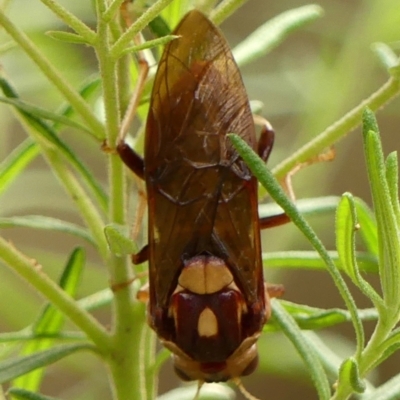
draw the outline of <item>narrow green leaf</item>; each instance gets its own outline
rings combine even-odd
[[[337,208],[336,221],[336,245],[341,263],[342,267],[355,284],[374,304],[380,310],[383,306],[383,302],[378,294],[368,282],[364,280],[360,273],[356,257],[355,246],[355,234],[358,224],[355,204],[352,195],[349,193],[345,193]],[[364,332],[361,330],[360,335],[357,339],[358,353],[356,354],[361,354],[362,349],[364,348]]]
[[[227,386],[223,384],[212,383],[210,384],[204,384],[201,389],[199,397],[196,399],[203,400],[233,400],[236,396],[234,390]],[[197,391],[198,385],[191,385],[189,386],[184,386],[170,391],[158,397],[157,396],[157,400],[193,400]]]
[[[334,213],[338,204],[340,200],[340,196],[325,196],[327,197],[308,198],[296,200],[296,207],[300,213],[304,216],[308,216],[321,215],[325,214]],[[273,203],[266,204],[260,204],[258,208],[260,217],[264,217],[278,214],[283,212],[281,208],[277,205]]]
[[[59,284],[62,289],[72,297],[75,296],[82,273],[85,261],[85,254],[83,248],[77,248],[72,252],[61,276]],[[59,332],[65,320],[65,316],[57,309],[51,305],[47,305],[32,328],[32,333],[38,335],[55,334]],[[14,381],[14,385],[29,390],[37,390],[40,386],[43,375],[43,369],[37,369],[18,378]],[[21,354],[28,355],[49,348],[55,343],[52,339],[29,342],[21,349]]]
[[[400,308],[400,272],[398,267],[400,264],[400,243],[399,239],[400,235],[395,212],[391,199],[391,195],[386,177],[386,168],[376,120],[374,114],[369,109],[365,109],[363,116],[363,126],[364,148],[370,185],[374,206],[378,229],[379,257],[380,276],[383,295],[384,300],[389,309],[397,316]]]
[[[398,228],[400,225],[400,208],[398,195],[399,191],[398,182],[398,165],[397,152],[393,152],[388,155],[386,162],[386,174],[391,200],[395,212]]]
[[[137,247],[135,243],[129,238],[128,233],[126,227],[116,224],[111,224],[104,227],[104,232],[111,251],[116,255],[120,256],[125,255],[133,254],[137,252]]]
[[[0,362],[0,383],[4,383],[36,369],[37,368],[44,367],[57,361],[69,355],[79,351],[86,350],[96,351],[96,348],[92,345],[88,343],[77,343],[69,344],[55,346],[50,349],[27,356],[16,357],[11,359],[4,360]]]
[[[330,398],[331,393],[329,381],[318,356],[309,342],[302,334],[300,329],[292,317],[276,299],[271,300],[273,314],[275,319],[280,326],[283,332],[293,344],[302,358],[305,364],[319,395],[319,399],[324,400]]]
[[[326,263],[321,258],[319,254],[315,251],[284,251],[280,252],[270,252],[262,254],[263,265],[268,268],[299,269],[321,270],[326,271]],[[356,258],[360,271],[371,273],[378,273],[378,262],[376,257],[368,253],[362,252],[356,252]],[[338,269],[342,270],[342,266],[337,252],[333,251],[329,251],[328,254]]]
[[[83,239],[90,243],[90,244],[95,245],[93,238],[87,230],[77,225],[64,221],[54,218],[37,215],[28,215],[30,216],[12,217],[8,217],[0,218],[0,228],[23,227],[45,230],[57,231],[69,234]]]
[[[376,118],[374,114],[369,108],[365,108],[363,114],[363,122],[362,120],[363,126],[363,133],[364,135],[368,133],[369,131],[373,131],[377,133],[379,133],[379,129],[378,124]]]
[[[330,309],[323,309],[281,300],[280,303],[296,322],[301,329],[308,330],[313,330],[325,328],[347,322],[351,322],[351,316],[348,310],[336,308]],[[358,310],[359,318],[364,321],[376,321],[379,316],[375,308]],[[264,326],[264,331],[275,331],[277,327],[277,324],[272,316],[270,321]]]
[[[72,33],[63,31],[47,31],[46,34],[47,35],[52,38],[60,41],[75,44],[81,44],[90,45],[90,43],[83,37],[77,34]]]
[[[18,388],[12,388],[8,390],[8,392],[12,397],[12,399],[19,400],[59,400],[59,399],[52,397],[47,396],[37,393],[29,391],[24,389]]]
[[[0,163],[0,194],[6,190],[9,186],[16,178],[30,163],[39,153],[39,149],[37,145],[30,140],[32,139],[28,139],[23,142],[16,148]]]
[[[359,374],[359,369],[358,364],[354,358],[350,357],[342,363],[339,372],[339,381],[344,384],[348,383],[352,387],[355,392],[359,393],[363,393],[366,387],[365,383],[361,378]]]
[[[367,248],[370,253],[377,257],[379,254],[378,237],[376,221],[375,217],[372,211],[364,201],[358,198],[354,198],[356,209],[360,227],[360,233]]]
[[[353,298],[347,286],[326,249],[311,227],[298,211],[295,206],[289,199],[271,172],[266,167],[264,161],[260,159],[256,153],[250,148],[244,140],[237,135],[228,134],[238,152],[249,167],[254,175],[268,192],[275,202],[279,205],[308,240],[319,254],[326,264],[327,270],[330,274],[344,301],[352,316],[355,331],[359,332],[363,329],[360,321],[359,321],[357,308]]]
[[[258,28],[249,36],[233,49],[234,57],[238,65],[242,66],[255,60],[269,53],[272,49],[276,47],[292,32],[319,18],[323,15],[323,9],[317,5],[308,5],[287,11],[275,17]]]
[[[60,285],[64,290],[67,293],[72,297],[76,295],[81,278],[83,271],[85,263],[85,252],[83,248],[77,247],[71,254],[68,260],[62,275],[60,279]]]
[[[38,107],[25,102],[21,100],[5,97],[0,97],[0,102],[11,105],[15,107],[20,111],[26,112],[35,117],[53,121],[60,123],[66,126],[68,126],[90,133],[90,131],[86,127],[79,123],[73,120],[62,115],[57,114]]]
[[[130,53],[134,53],[144,49],[153,48],[158,46],[162,46],[168,43],[173,40],[174,40],[180,37],[176,35],[167,35],[156,39],[147,41],[144,43],[140,45],[132,46],[125,49],[121,52],[121,56],[123,56]]]
[[[355,256],[355,246],[354,235],[358,221],[357,223],[354,207],[351,207],[352,198],[350,194],[344,194],[338,205],[336,215],[336,246],[344,271],[350,276],[353,281],[357,284],[358,271]]]

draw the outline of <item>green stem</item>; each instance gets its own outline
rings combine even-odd
[[[52,280],[48,276],[43,273],[42,268],[36,261],[28,258],[19,252],[7,241],[0,237],[0,258],[36,289],[89,337],[97,346],[101,352],[106,352],[110,347],[110,338],[108,334],[98,322],[88,313],[84,310]]]
[[[304,163],[324,152],[328,148],[338,141],[341,138],[361,124],[363,110],[367,107],[374,111],[376,111],[399,94],[400,90],[399,80],[392,78],[368,98],[362,102],[339,120],[298,150],[285,160],[275,167],[272,171],[277,179],[282,179],[299,164]]]
[[[143,347],[145,351],[145,365],[146,369],[145,373],[146,379],[146,390],[148,399],[155,399],[157,394],[158,374],[154,371],[153,367],[155,362],[156,356],[156,334],[152,331],[148,325],[145,325],[143,332],[144,345]]]
[[[145,390],[143,369],[143,360],[139,359],[142,329],[145,322],[144,306],[135,300],[135,285],[129,284],[133,279],[132,269],[128,264],[126,258],[111,255],[109,262],[109,270],[110,280],[115,289],[114,296],[114,320],[113,347],[111,356],[108,360],[112,378],[113,390],[115,399],[123,400],[128,399],[145,399]],[[111,25],[116,21],[108,21],[103,17],[106,10],[107,2],[103,0],[97,0],[98,28],[98,42],[96,50],[103,86],[103,94],[106,119],[106,138],[111,147],[115,146],[120,129],[121,111],[119,82],[126,82],[127,78],[118,76],[118,72],[129,73],[127,68],[118,69],[117,59],[111,55],[111,44],[117,27]],[[109,154],[109,178],[110,196],[109,219],[110,223],[126,224],[126,205],[125,201],[126,183],[123,164],[117,154]]]
[[[120,400],[141,400],[146,399],[146,388],[144,382],[143,360],[139,359],[141,351],[142,343],[140,339],[145,322],[145,306],[139,302],[135,302],[130,308],[130,313],[134,319],[122,329],[117,329],[114,336],[112,358],[110,359],[109,366],[113,380],[113,384],[114,398]]]
[[[6,17],[4,13],[0,11],[0,24],[7,32],[21,47],[36,65],[40,68],[42,72],[48,79],[63,95],[67,99],[71,105],[88,125],[91,129],[93,136],[100,140],[104,139],[104,127],[94,114],[89,106],[79,94],[62,76],[34,44],[25,33],[20,30]]]

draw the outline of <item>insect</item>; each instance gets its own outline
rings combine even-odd
[[[270,153],[274,138],[272,130],[265,126],[258,143],[247,96],[240,73],[226,41],[216,26],[198,11],[191,11],[182,20],[173,34],[181,36],[167,45],[159,63],[151,98],[146,130],[144,161],[123,140],[116,147],[122,159],[135,174],[145,179],[148,199],[148,245],[132,258],[135,263],[149,260],[149,290],[148,321],[162,342],[173,354],[175,370],[182,379],[210,382],[225,381],[249,374],[256,368],[258,359],[256,342],[270,314],[270,297],[275,290],[268,290],[263,278],[260,237],[260,228],[284,223],[288,219],[281,215],[262,220],[258,217],[257,182],[227,137],[228,133],[237,133],[266,161]]]

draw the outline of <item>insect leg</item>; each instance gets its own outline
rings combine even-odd
[[[143,158],[136,153],[128,144],[123,141],[120,141],[117,146],[117,151],[121,159],[127,167],[139,177],[139,178],[144,179],[144,163]]]
[[[259,220],[260,225],[260,229],[265,229],[282,225],[287,223],[291,221],[289,217],[284,213],[279,214],[265,217],[261,217]]]
[[[136,265],[140,264],[146,261],[148,261],[149,257],[149,247],[150,246],[146,245],[137,253],[132,255],[132,263]]]
[[[274,142],[275,133],[271,124],[265,119],[259,116],[254,115],[253,118],[255,123],[262,126],[260,137],[258,141],[258,155],[266,162],[272,150]]]
[[[271,124],[265,119],[258,116],[253,116],[254,120],[256,124],[263,126],[260,137],[258,143],[258,155],[265,161],[267,161],[273,147],[275,133],[273,129]],[[291,221],[285,213],[275,215],[266,217],[260,218],[260,228],[263,229],[269,228],[285,224]]]
[[[132,263],[136,265],[148,261],[149,255],[149,249],[148,245],[146,245],[137,253],[132,255],[131,257]],[[137,299],[143,303],[147,303],[149,300],[149,284],[148,282],[140,288],[137,294]]]

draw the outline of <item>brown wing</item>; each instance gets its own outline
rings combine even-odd
[[[254,302],[263,290],[257,205],[257,183],[235,151],[227,137],[226,133],[237,133],[255,149],[256,141],[253,123],[247,96],[239,71],[226,41],[216,27],[201,13],[193,11],[186,15],[174,33],[181,36],[167,46],[161,59],[155,80],[148,119],[145,149],[145,171],[149,202],[150,279],[153,295],[158,306],[167,306],[169,296],[175,288],[177,278],[185,260],[199,254],[212,254],[226,261],[249,302]]]

